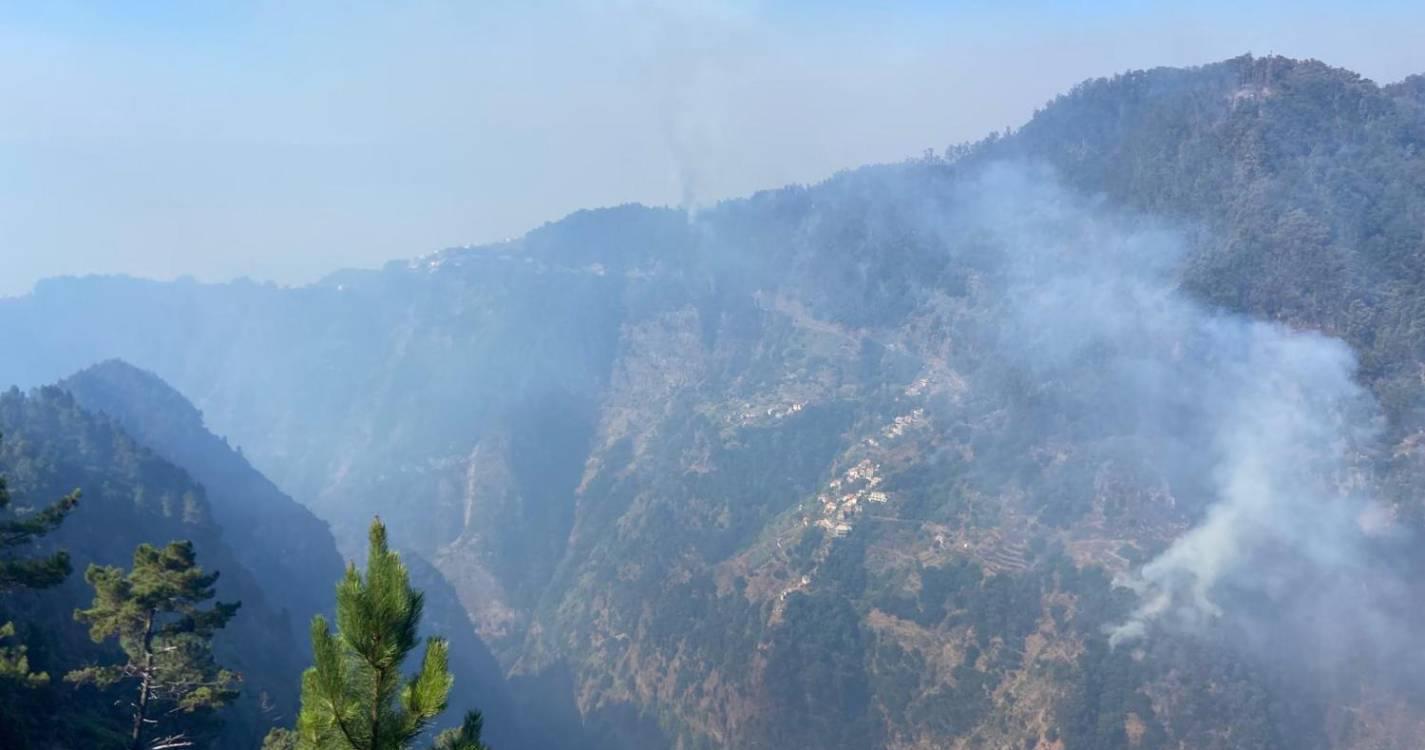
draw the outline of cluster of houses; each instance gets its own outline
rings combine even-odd
[[[866,458],[849,469],[843,476],[829,483],[825,492],[816,496],[822,515],[814,523],[837,537],[846,536],[852,529],[851,520],[860,512],[863,503],[886,503],[889,498],[886,492],[877,489],[883,480],[878,474],[879,465]]]

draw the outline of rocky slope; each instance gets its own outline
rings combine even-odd
[[[55,280],[0,306],[0,337],[28,356],[0,363],[0,380],[37,383],[105,358],[120,356],[173,382],[265,472],[326,520],[349,553],[373,511],[441,571],[514,684],[615,747],[1404,747],[1422,728],[1417,583],[1422,562],[1408,541],[1421,527],[1425,246],[1425,118],[1418,79],[1384,87],[1315,62],[1242,58],[1196,69],[1145,71],[1088,83],[1049,105],[1021,130],[929,160],[869,168],[724,204],[695,215],[633,206],[579,213],[500,246],[454,250],[297,289],[104,278]]]

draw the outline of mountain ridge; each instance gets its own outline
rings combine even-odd
[[[1175,543],[1208,524],[1232,488],[1217,482],[1247,450],[1227,450],[1230,430],[1258,428],[1225,394],[1361,428],[1337,440],[1317,441],[1314,421],[1280,448],[1304,467],[1331,465],[1351,494],[1307,471],[1292,493],[1319,503],[1302,516],[1328,520],[1363,494],[1393,533],[1419,533],[1425,512],[1412,491],[1425,478],[1425,119],[1411,93],[1416,79],[1382,87],[1316,62],[1243,57],[1190,70],[1155,69],[1082,84],[1017,130],[950,154],[843,173],[811,187],[787,187],[723,203],[693,215],[638,206],[577,214],[500,245],[337,274],[314,286],[151,284],[114,279],[49,286],[0,306],[0,335],[39,343],[33,360],[0,364],[0,377],[22,381],[66,364],[120,355],[173,380],[266,471],[330,522],[348,551],[371,513],[380,512],[398,540],[441,568],[503,669],[515,681],[561,686],[591,732],[606,732],[615,746],[1372,747],[1398,744],[1422,726],[1399,643],[1360,658],[1361,671],[1343,676],[1334,663],[1292,665],[1286,652],[1319,637],[1253,605],[1253,595],[1359,634],[1359,624],[1236,572],[1211,587],[1227,616],[1182,627],[1146,615],[1135,591],[1112,584],[1175,558]],[[1388,588],[1414,591],[1406,575],[1420,560],[1381,537],[1311,526]],[[1296,582],[1318,570],[1287,529],[1241,548],[1284,551],[1259,563]],[[1385,590],[1361,600],[1303,587],[1337,610],[1414,611]],[[1278,378],[1318,402],[1313,412],[1270,399],[1249,375]],[[1159,586],[1184,616],[1203,609],[1171,577],[1139,580],[1144,592]],[[1105,630],[1142,620],[1150,636],[1132,648],[1109,649]],[[1257,643],[1255,631],[1280,632],[1278,645]]]
[[[206,430],[200,410],[156,376],[115,359],[89,367],[59,382],[58,387],[71,393],[83,408],[113,417],[133,437],[179,466],[186,466],[209,493],[216,521],[246,568],[252,571],[285,608],[294,612],[293,637],[301,644],[307,633],[306,621],[319,610],[307,611],[313,602],[322,601],[335,581],[341,577],[345,567],[325,524],[250,466],[238,450]]]

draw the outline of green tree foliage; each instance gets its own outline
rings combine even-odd
[[[17,551],[34,543],[36,539],[56,529],[78,504],[79,494],[76,490],[41,510],[23,518],[6,518],[0,521],[0,593],[22,588],[48,588],[58,584],[72,571],[68,554],[62,550],[46,556],[24,557],[16,555]],[[14,680],[28,686],[39,686],[47,683],[49,678],[46,672],[30,672],[26,646],[22,645],[0,646],[0,680]],[[0,513],[7,512],[12,501],[5,478],[0,474]],[[7,622],[0,626],[0,642],[15,637],[14,622]]]
[[[324,616],[314,617],[311,629],[315,664],[303,676],[297,747],[306,750],[400,750],[408,747],[444,708],[453,680],[447,666],[448,646],[442,638],[427,639],[419,672],[404,680],[400,666],[417,644],[417,631],[423,608],[423,594],[411,587],[406,567],[388,546],[385,526],[376,518],[370,527],[367,569],[364,577],[351,564],[337,588],[337,631],[332,633]]]
[[[470,711],[466,714],[460,727],[447,730],[438,734],[432,750],[488,750],[488,746],[482,743],[481,737],[483,726],[483,715],[478,711]]]
[[[29,671],[49,673],[49,685],[31,688],[0,678],[0,748],[6,750],[127,747],[131,722],[115,705],[133,702],[133,682],[102,688],[72,685],[61,679],[68,671],[86,666],[121,663],[126,659],[116,638],[94,644],[86,624],[74,621],[74,610],[89,607],[95,594],[81,576],[90,563],[130,568],[136,547],[145,542],[161,547],[174,538],[191,540],[205,569],[223,571],[216,585],[216,600],[242,602],[241,613],[214,638],[214,656],[225,668],[242,674],[242,696],[222,710],[172,714],[173,723],[209,750],[255,750],[271,727],[296,715],[302,670],[310,664],[304,629],[322,599],[310,597],[284,607],[267,593],[270,577],[256,575],[233,545],[257,532],[246,529],[238,535],[216,521],[213,506],[251,498],[257,484],[205,463],[211,458],[200,454],[181,466],[138,440],[110,413],[88,408],[61,388],[45,387],[26,393],[14,389],[0,392],[0,472],[6,477],[16,517],[24,518],[77,487],[83,487],[81,505],[52,533],[37,538],[23,556],[34,557],[66,549],[76,574],[54,589],[37,592],[23,588],[0,596],[0,624],[13,619],[16,636],[0,645],[25,644]],[[293,555],[289,542],[271,541],[259,551],[309,562],[339,557],[324,535],[302,537],[308,547],[328,549]],[[154,421],[168,420],[166,401],[147,401],[132,408],[153,410]],[[300,621],[302,638],[293,640],[291,619]],[[207,487],[222,487],[221,493],[209,494]],[[208,440],[200,434],[189,434],[187,439]]]
[[[270,731],[263,741],[262,750],[296,750],[298,736],[295,731],[277,726]]]
[[[290,682],[290,671],[304,669],[311,657],[303,649],[309,617],[318,610],[311,604],[327,598],[332,581],[340,577],[345,564],[334,543],[328,526],[257,471],[242,455],[240,450],[207,429],[201,411],[156,375],[115,359],[88,368],[59,383],[85,411],[110,416],[128,436],[186,471],[205,490],[207,510],[237,562],[258,582],[269,609],[290,611],[290,637],[294,660],[274,659],[270,649],[244,634],[234,633],[234,640],[251,644],[284,685]],[[226,560],[219,565],[218,551],[200,538],[184,533],[156,538],[193,538],[210,564],[224,568],[226,585],[233,586],[239,571]],[[261,604],[248,591],[235,595],[246,603],[241,623],[246,628],[268,625],[257,611]],[[295,709],[296,689],[275,698],[285,713]],[[248,668],[249,686],[262,676]]]
[[[203,604],[214,597],[218,572],[206,573],[197,564],[192,543],[178,540],[160,549],[144,543],[135,550],[132,570],[127,573],[117,567],[91,565],[84,576],[96,592],[91,608],[75,611],[75,618],[90,625],[90,637],[97,643],[116,637],[128,661],[122,665],[94,666],[70,672],[65,680],[78,684],[94,684],[104,689],[129,679],[138,682],[137,697],[132,706],[131,750],[142,749],[147,731],[159,721],[155,717],[222,707],[236,697],[238,676],[218,666],[211,652],[211,638],[235,615],[240,603],[217,602],[205,609]],[[193,743],[181,731],[154,741],[153,748],[186,747]]]
[[[882,745],[875,720],[873,700],[865,674],[867,635],[849,599],[835,592],[795,593],[787,599],[782,629],[768,656],[765,681],[777,721],[771,728],[774,747],[873,747]]]
[[[15,551],[31,544],[38,538],[58,528],[65,518],[78,504],[80,493],[76,490],[41,510],[23,518],[7,518],[0,521],[0,592],[22,588],[47,588],[59,584],[71,571],[69,555],[63,551],[37,558],[17,557]],[[0,476],[0,512],[6,512],[12,501],[4,476]]]
[[[0,680],[14,681],[29,687],[38,687],[48,683],[49,677],[46,672],[30,672],[26,646],[21,644],[12,646],[0,646]],[[14,622],[7,622],[0,626],[0,642],[15,637]]]

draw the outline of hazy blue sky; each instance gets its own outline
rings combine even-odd
[[[369,266],[446,247],[506,238],[576,209],[634,201],[657,204],[703,203],[783,183],[816,181],[844,167],[903,158],[1023,122],[1035,108],[1079,80],[1134,68],[1209,62],[1247,52],[1316,57],[1386,83],[1425,69],[1425,3],[1350,4],[1195,2],[1188,9],[1133,2],[1064,3],[638,2],[68,2],[0,3],[0,295],[23,292],[45,275],[94,272],[308,281],[341,266]]]

